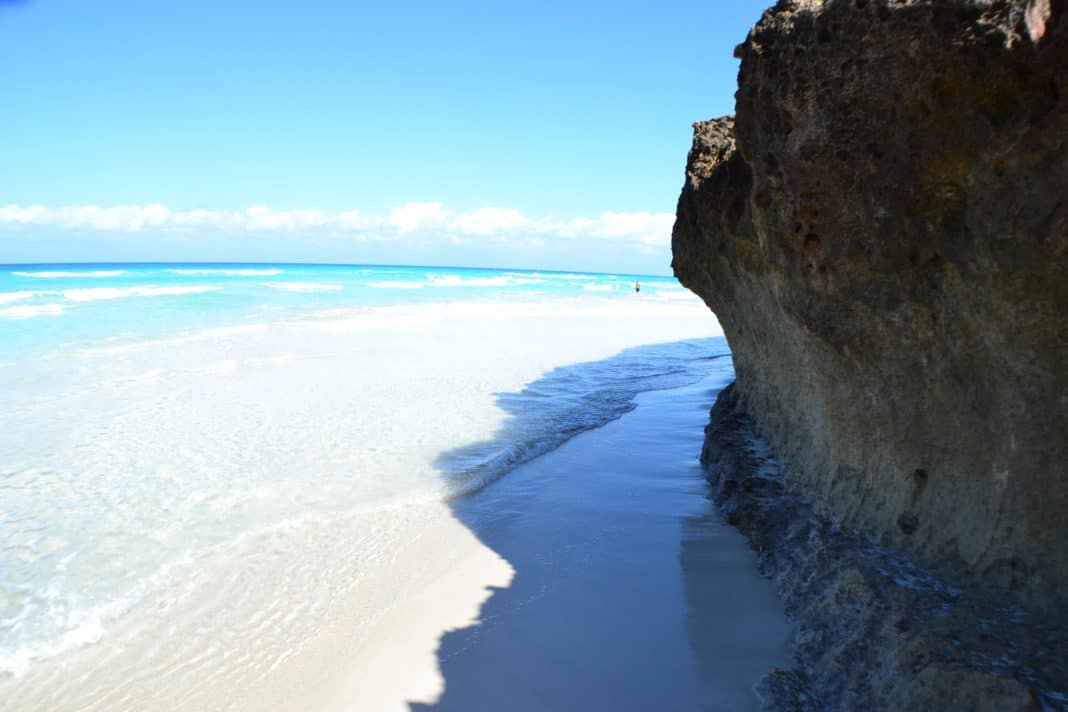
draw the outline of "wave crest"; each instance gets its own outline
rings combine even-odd
[[[295,292],[339,291],[343,289],[343,285],[309,282],[266,282],[261,285],[273,289]]]
[[[32,291],[17,291],[15,292],[0,292],[0,305],[32,298],[39,293]]]
[[[174,274],[191,276],[192,275],[211,275],[234,276],[275,276],[280,274],[284,271],[280,269],[236,269],[214,268],[199,268],[195,269],[168,269],[167,271]]]
[[[0,309],[0,317],[12,319],[27,319],[44,315],[56,315],[60,314],[64,311],[64,307],[59,304],[44,304],[40,305],[19,305]]]
[[[63,290],[63,295],[66,299],[76,302],[88,302],[122,298],[134,296],[148,297],[157,296],[171,296],[195,294],[217,291],[222,287],[208,285],[196,286],[167,286],[144,285],[126,288],[107,287]]]

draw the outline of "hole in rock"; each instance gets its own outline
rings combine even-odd
[[[913,473],[914,487],[912,494],[912,501],[915,502],[920,496],[925,488],[928,481],[928,474],[925,469],[920,468],[915,470]]]
[[[912,535],[918,526],[918,519],[914,515],[904,514],[899,517],[897,522],[898,526],[905,535]]]

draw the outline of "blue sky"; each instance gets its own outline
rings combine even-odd
[[[666,236],[683,174],[692,121],[732,112],[737,65],[731,54],[768,2],[397,2],[86,2],[82,0],[0,1],[0,125],[6,127],[0,157],[0,262],[112,260],[279,260],[461,264],[664,272],[670,259]]]

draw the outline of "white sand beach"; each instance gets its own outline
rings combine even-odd
[[[758,575],[745,541],[713,511],[695,455],[709,402],[725,379],[721,371],[690,387],[640,394],[637,409],[601,428],[580,435],[475,494],[452,503],[452,516],[443,515],[431,530],[360,587],[362,601],[387,578],[409,577],[410,583],[358,637],[342,625],[331,630],[248,699],[251,708],[345,710],[746,710],[759,709],[752,685],[775,667],[788,665],[790,629],[771,583]]]
[[[13,622],[0,682],[0,708],[7,710],[403,709],[421,704],[453,709],[587,707],[606,693],[606,676],[620,676],[643,689],[601,700],[610,707],[650,700],[666,660],[680,675],[664,703],[746,699],[755,676],[772,665],[784,632],[764,636],[759,626],[736,641],[725,628],[710,649],[690,620],[717,609],[738,621],[740,612],[721,605],[725,582],[740,576],[736,595],[776,621],[781,614],[740,540],[715,525],[696,460],[713,388],[730,375],[724,348],[709,341],[675,353],[667,346],[611,360],[627,347],[716,335],[716,323],[699,301],[642,299],[554,299],[502,304],[478,302],[339,310],[96,346],[7,369],[11,408],[0,416],[13,538],[9,552],[22,619]],[[700,387],[639,396],[640,407],[601,429],[585,430],[624,413],[636,391],[695,380],[710,369],[719,375]],[[712,528],[709,586],[680,564]],[[707,649],[730,663],[702,674]]]

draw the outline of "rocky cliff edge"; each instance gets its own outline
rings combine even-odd
[[[733,351],[739,400],[781,457],[790,487],[806,494],[820,513],[876,541],[909,552],[920,564],[954,582],[1035,610],[1063,613],[1068,605],[1068,151],[1068,3],[1063,0],[784,0],[766,13],[735,52],[741,61],[735,117],[697,123],[673,235],[673,267],[679,280],[702,297],[719,318]]]

